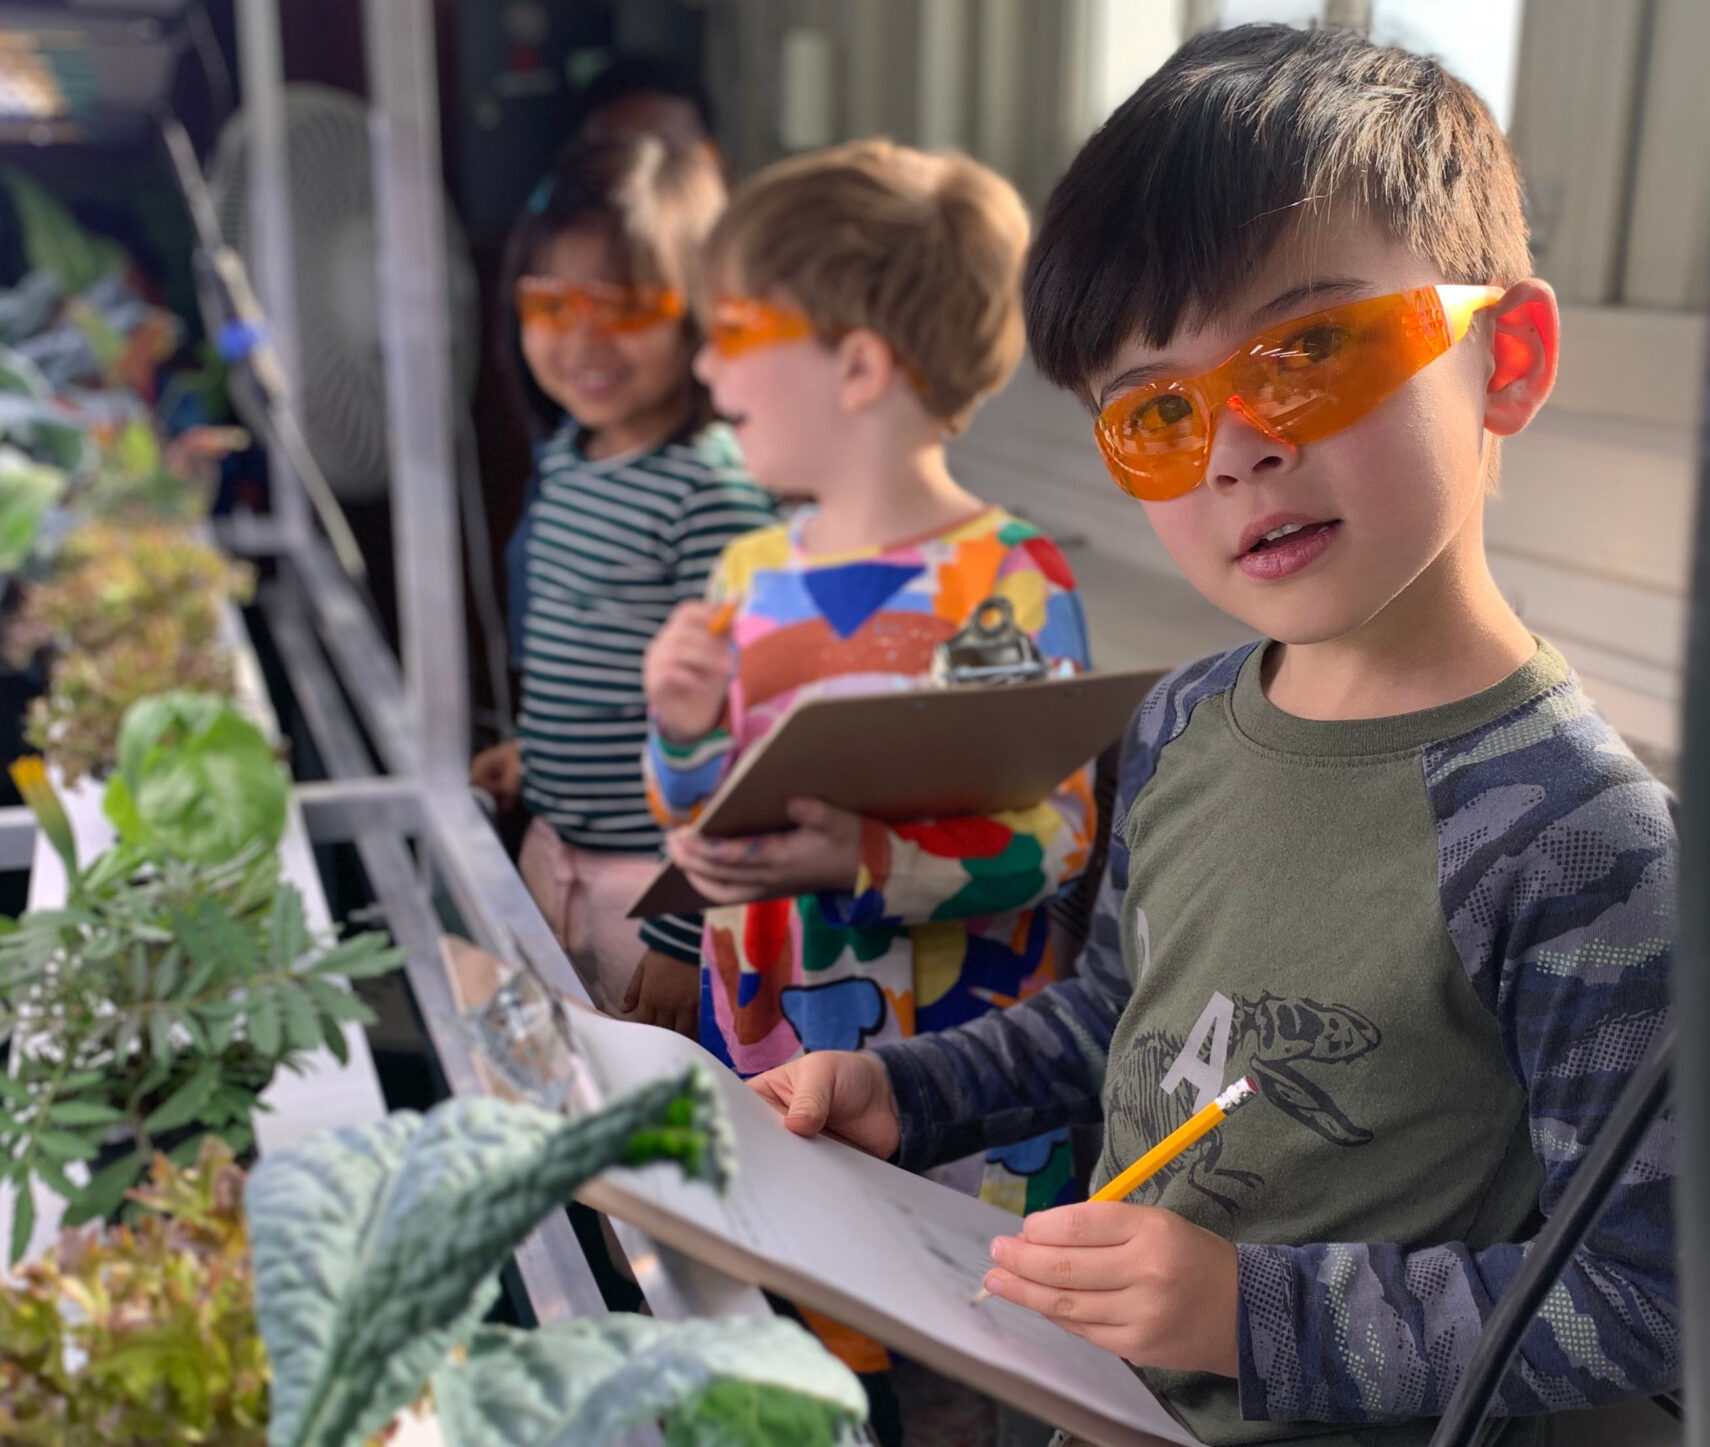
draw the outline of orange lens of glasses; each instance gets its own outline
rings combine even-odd
[[[1191,492],[1205,477],[1217,413],[1229,410],[1258,431],[1294,446],[1317,441],[1357,422],[1463,337],[1477,311],[1495,305],[1504,293],[1501,287],[1444,285],[1361,300],[1294,319],[1258,334],[1218,367],[1193,378],[1153,381],[1116,399],[1096,418],[1095,433],[1101,453],[1118,485],[1131,496],[1148,501],[1168,500]]]
[[[676,320],[686,314],[686,298],[673,288],[597,283],[580,286],[545,277],[522,277],[516,287],[516,304],[521,323],[568,333],[581,320],[600,335],[642,330],[662,322]]]
[[[721,356],[734,357],[758,348],[806,339],[815,335],[812,323],[806,315],[798,311],[756,299],[725,297],[714,302],[707,329],[707,341]]]

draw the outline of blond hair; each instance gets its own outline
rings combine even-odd
[[[1025,346],[1018,288],[1029,234],[1027,209],[1014,188],[995,172],[958,153],[929,154],[882,140],[864,140],[787,159],[760,172],[738,190],[710,236],[703,277],[734,282],[748,295],[786,299],[807,314],[821,340],[830,343],[860,328],[883,337],[914,382],[925,409],[953,434],[963,430],[979,403],[1007,381]]]

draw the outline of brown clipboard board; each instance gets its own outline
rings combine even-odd
[[[740,837],[792,828],[785,806],[792,797],[812,797],[886,823],[987,814],[1033,807],[1114,741],[1164,670],[1131,670],[1018,683],[958,686],[798,700],[758,746],[739,762],[693,826],[708,837]],[[707,904],[682,872],[667,862],[628,912],[631,918],[696,911]]]

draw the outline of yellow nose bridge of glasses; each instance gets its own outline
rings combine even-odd
[[[517,309],[525,319],[561,332],[571,331],[579,320],[597,333],[638,329],[682,317],[686,308],[682,294],[670,288],[614,285],[607,287],[584,287],[526,278],[518,284]]]
[[[801,312],[749,298],[725,298],[715,303],[708,332],[715,349],[732,355],[755,348],[805,339],[813,335],[813,326],[809,318]]]

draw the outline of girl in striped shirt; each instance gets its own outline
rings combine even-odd
[[[524,526],[524,592],[518,737],[476,756],[470,778],[506,809],[521,802],[533,816],[518,859],[522,875],[599,1007],[693,1033],[698,989],[699,920],[650,920],[645,941],[625,912],[654,869],[662,835],[647,806],[640,762],[648,733],[640,664],[647,644],[677,604],[703,595],[709,572],[727,541],[773,519],[772,502],[746,478],[730,429],[712,421],[706,394],[689,370],[699,336],[685,302],[696,252],[726,199],[721,178],[705,152],[673,150],[655,136],[645,136],[571,151],[538,190],[509,242],[506,273],[520,383],[543,442]]]

